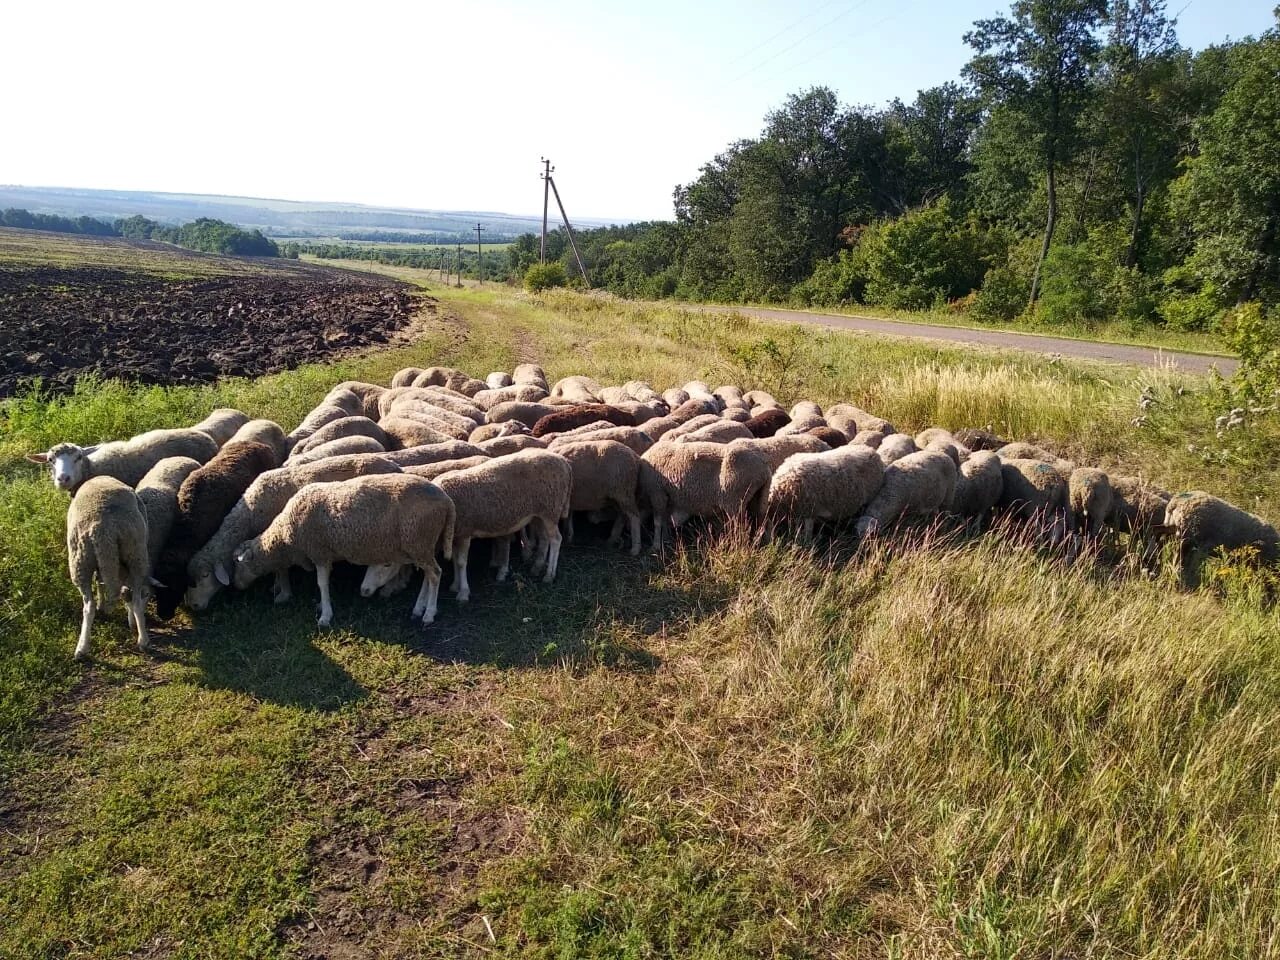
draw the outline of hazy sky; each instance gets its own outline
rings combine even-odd
[[[572,217],[670,218],[672,188],[732,140],[758,134],[764,113],[800,88],[825,83],[849,103],[877,104],[956,77],[969,54],[961,36],[974,20],[1008,8],[1007,0],[702,0],[491,2],[343,3],[222,0],[216,4],[101,2],[26,3],[13,0],[0,15],[6,42],[0,72],[6,142],[0,152],[0,183],[217,193],[420,207],[535,212],[541,204],[538,156],[549,155]],[[1269,0],[1172,0],[1183,42],[1194,47],[1263,31],[1274,23]]]

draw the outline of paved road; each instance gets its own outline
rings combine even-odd
[[[1239,362],[1234,358],[1182,353],[1145,347],[989,330],[961,328],[852,315],[817,313],[784,309],[741,307],[711,307],[695,306],[694,309],[735,312],[764,319],[797,322],[885,335],[929,339],[999,348],[1008,348],[1146,367],[1169,363],[1190,373],[1206,374],[1215,366],[1224,377],[1233,374]]]

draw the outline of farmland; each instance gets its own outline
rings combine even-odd
[[[806,548],[784,538],[765,546],[739,531],[692,539],[667,559],[625,558],[590,540],[567,547],[554,585],[476,575],[469,609],[448,602],[426,633],[407,619],[402,601],[360,601],[352,571],[337,579],[338,629],[316,630],[309,581],[292,605],[273,607],[265,587],[217,600],[206,614],[156,630],[157,657],[137,656],[119,619],[102,629],[97,660],[83,669],[70,661],[78,603],[63,562],[63,497],[20,459],[22,452],[190,422],[224,404],[292,426],[339,379],[386,381],[399,366],[449,363],[478,375],[534,360],[553,378],[584,371],[609,384],[642,377],[662,386],[696,377],[771,390],[782,400],[853,401],[908,428],[986,426],[1083,461],[1140,473],[1171,489],[1206,488],[1280,520],[1275,436],[1213,434],[1223,394],[1212,382],[1153,371],[883,339],[562,292],[535,299],[509,290],[426,287],[438,304],[415,338],[268,375],[173,386],[87,381],[65,396],[18,396],[0,412],[0,746],[0,955],[317,956],[1051,956],[1231,957],[1268,955],[1279,935],[1280,838],[1275,821],[1280,748],[1270,728],[1280,706],[1280,622],[1267,576],[1227,565],[1195,594],[1090,557],[1071,565],[999,530],[976,538],[928,528],[858,549],[843,535]],[[139,255],[138,274],[201,269],[160,266]],[[425,283],[431,274],[389,267],[398,279]],[[1144,390],[1160,402],[1135,423]]]

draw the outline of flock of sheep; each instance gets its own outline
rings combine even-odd
[[[437,612],[442,557],[454,564],[453,590],[459,603],[469,600],[468,555],[473,539],[493,540],[491,564],[505,580],[515,538],[534,575],[555,578],[563,533],[572,539],[574,512],[614,519],[610,543],[619,547],[626,531],[632,556],[641,550],[642,516],[651,515],[655,548],[687,519],[745,517],[771,531],[788,525],[809,539],[817,522],[853,521],[858,536],[872,535],[901,520],[950,514],[980,525],[998,513],[1028,521],[1052,545],[1102,535],[1108,528],[1126,534],[1149,562],[1162,535],[1176,536],[1187,579],[1207,550],[1254,546],[1266,561],[1280,555],[1280,535],[1266,522],[1203,491],[1171,495],[1144,481],[1073,464],[1029,443],[1006,443],[985,430],[931,428],[913,437],[854,405],[799,402],[787,411],[767,393],[694,381],[660,394],[642,381],[607,388],[582,375],[549,384],[540,367],[528,363],[480,381],[452,368],[403,369],[385,386],[353,381],[337,384],[293,431],[222,408],[191,428],[154,431],[86,449],[66,442],[28,459],[48,465],[55,485],[73,495],[66,522],[70,573],[84,601],[76,658],[85,657],[98,605],[92,583],[107,609],[122,595],[141,649],[149,646],[145,609],[149,596],[165,620],[182,604],[202,611],[220,589],[274,574],[277,603],[291,598],[289,568],[315,569],[320,595],[320,625],[333,622],[329,575],[337,560],[366,566],[361,595],[389,595],[407,586],[415,569],[424,574],[412,615],[429,625]]]

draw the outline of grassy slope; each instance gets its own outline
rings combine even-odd
[[[737,535],[680,553],[666,567],[582,545],[568,550],[556,585],[481,582],[471,609],[444,601],[439,622],[424,636],[406,618],[412,596],[362,603],[347,583],[337,597],[338,631],[316,632],[309,600],[274,609],[261,588],[161,635],[162,658],[147,661],[131,653],[120,617],[101,630],[99,663],[82,671],[70,662],[77,606],[62,566],[61,499],[16,460],[20,450],[188,421],[225,402],[291,423],[339,378],[384,380],[403,363],[453,362],[479,374],[537,358],[552,377],[586,370],[611,383],[640,375],[665,384],[695,377],[767,387],[785,398],[852,399],[907,426],[989,424],[1010,435],[1041,437],[1075,456],[1141,470],[1172,487],[1205,486],[1280,518],[1272,454],[1256,439],[1221,448],[1202,427],[1212,404],[1161,375],[931,347],[563,295],[536,302],[504,290],[447,292],[466,329],[444,328],[415,347],[219,388],[146,390],[94,387],[56,406],[32,400],[9,408],[0,448],[0,705],[7,783],[0,800],[0,954],[246,956],[364,947],[421,955],[665,956],[1264,956],[1277,937],[1277,806],[1280,615],[1254,598],[1246,575],[1222,599],[1079,564],[1071,570],[999,536],[959,543],[918,538],[890,549],[755,547]],[[1163,398],[1144,429],[1129,424],[1145,384]]]

